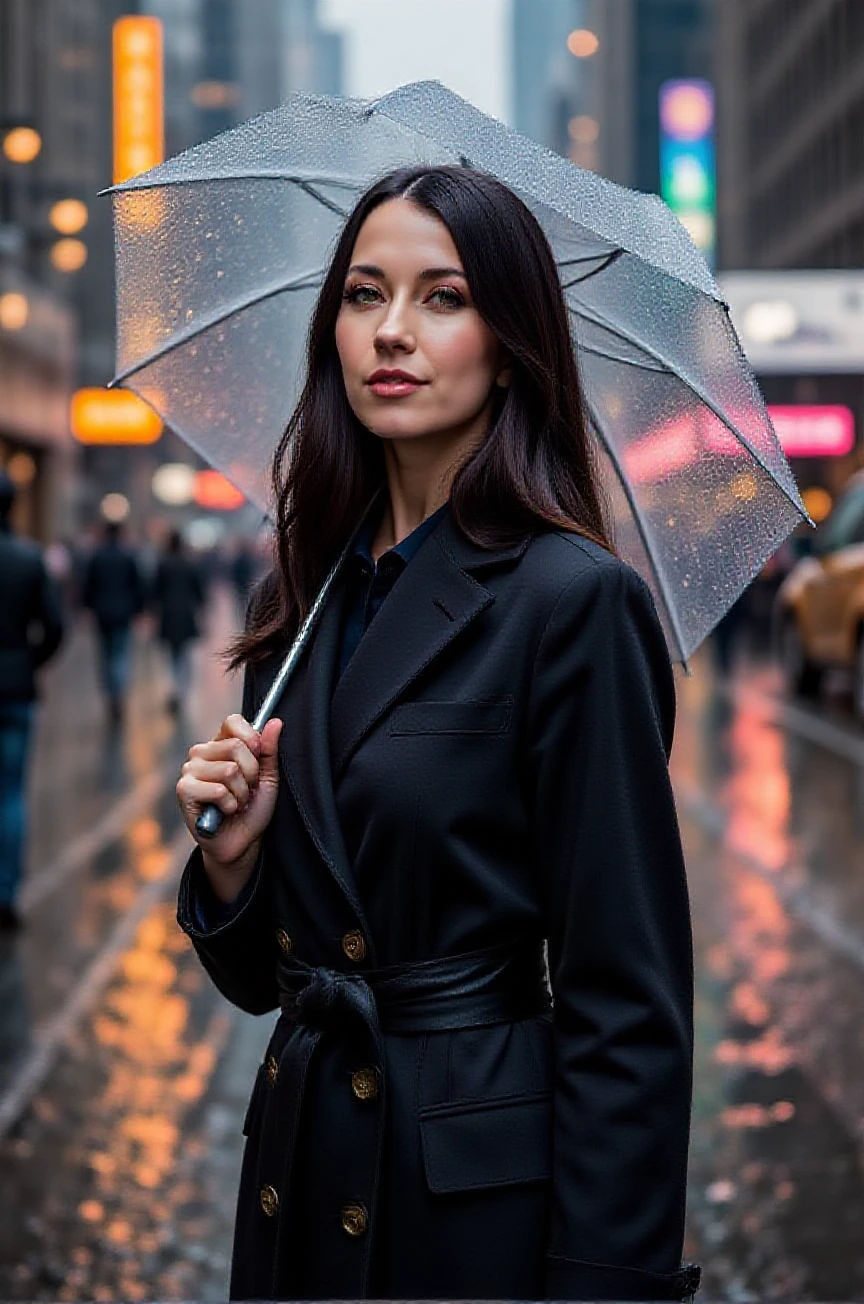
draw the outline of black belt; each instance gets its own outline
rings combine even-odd
[[[552,1007],[547,986],[542,943],[506,944],[460,955],[357,973],[310,967],[296,961],[279,964],[280,1007],[286,1016],[323,1033],[358,1018],[367,1024],[377,1043],[380,1033],[414,1033],[468,1028],[535,1017]]]
[[[370,1214],[374,1228],[386,1095],[383,1035],[389,1033],[417,1033],[463,1029],[517,1021],[541,1015],[551,1009],[542,942],[502,945],[455,956],[355,973],[308,966],[296,960],[279,961],[278,978],[282,1014],[295,1025],[279,1057],[278,1079],[291,1107],[280,1114],[285,1128],[281,1138],[286,1159],[282,1185],[287,1204],[290,1199],[292,1159],[296,1149],[303,1100],[313,1059],[323,1037],[366,1028],[374,1044],[379,1068],[379,1122]],[[278,1298],[279,1260],[291,1252],[280,1231],[273,1267],[273,1298]],[[370,1236],[363,1273],[365,1294],[372,1240]]]

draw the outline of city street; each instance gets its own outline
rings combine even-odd
[[[112,738],[97,691],[90,630],[83,624],[47,676],[32,783],[34,822],[23,935],[3,941],[0,974],[0,1186],[16,1192],[0,1226],[0,1296],[4,1299],[225,1299],[244,1104],[273,1019],[244,1016],[218,998],[174,922],[174,890],[189,844],[176,815],[172,787],[184,749],[237,703],[238,684],[224,679],[215,656],[234,618],[229,600],[220,594],[207,643],[198,649],[193,699],[178,723],[162,707],[168,686],[159,651],[144,636],[137,641],[135,694],[123,734]],[[680,713],[673,765],[692,891],[697,971],[697,1052],[687,1254],[704,1265],[703,1299],[803,1301],[857,1298],[864,1289],[864,1047],[864,740],[838,697],[814,707],[783,702],[774,670],[758,661],[742,662],[728,686],[715,683],[710,656],[696,657],[691,678],[679,675]]]

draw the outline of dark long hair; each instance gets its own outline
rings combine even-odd
[[[309,326],[305,387],[274,456],[272,483],[277,505],[274,570],[257,595],[247,629],[228,651],[232,668],[282,650],[297,631],[326,576],[386,474],[382,442],[359,422],[348,403],[335,342],[335,328],[354,245],[364,221],[375,208],[393,198],[405,198],[439,218],[448,229],[460,256],[476,309],[503,346],[513,376],[506,390],[496,386],[490,428],[484,442],[465,458],[452,480],[449,505],[458,528],[479,547],[495,547],[544,528],[575,531],[612,551],[563,295],[554,258],[541,227],[525,204],[496,178],[465,166],[414,166],[391,172],[366,191],[344,224]]]

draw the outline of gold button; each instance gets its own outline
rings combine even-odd
[[[342,938],[342,946],[345,954],[352,962],[359,963],[366,957],[366,944],[363,935],[358,931],[350,931]]]
[[[366,1233],[368,1225],[368,1214],[361,1204],[348,1204],[341,1210],[341,1224],[344,1231],[351,1237],[360,1237]]]
[[[270,1086],[274,1086],[277,1080],[278,1074],[278,1063],[274,1056],[271,1055],[267,1057],[265,1064],[266,1075]]]
[[[271,1186],[264,1186],[260,1193],[260,1202],[264,1213],[269,1217],[273,1217],[277,1213],[279,1201],[277,1191]]]
[[[356,1070],[352,1075],[352,1091],[360,1101],[368,1101],[377,1099],[378,1093],[378,1087],[377,1076],[374,1068],[366,1067]]]
[[[293,950],[293,941],[284,929],[281,928],[277,930],[277,941],[280,947],[286,954],[290,954]]]

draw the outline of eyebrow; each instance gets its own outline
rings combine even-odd
[[[433,280],[449,276],[456,276],[467,281],[465,274],[462,270],[452,267],[425,268],[419,275],[419,280]],[[357,264],[349,267],[349,273],[359,273],[386,280],[386,274],[380,267],[373,265]]]

